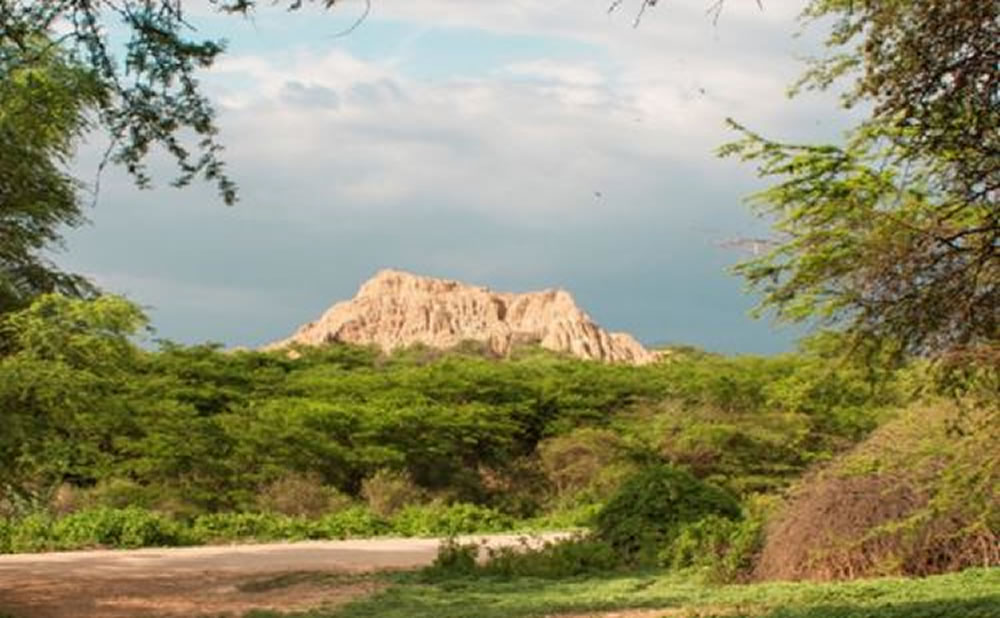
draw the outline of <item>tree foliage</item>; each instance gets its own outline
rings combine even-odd
[[[39,293],[54,292],[79,296],[93,293],[93,287],[81,277],[62,272],[44,257],[43,251],[59,245],[62,228],[80,225],[84,220],[78,197],[78,184],[64,169],[77,141],[88,126],[87,111],[100,97],[92,75],[59,49],[49,45],[46,39],[32,38],[22,42],[34,59],[6,68],[0,83],[0,314],[24,307]]]
[[[2,320],[12,346],[0,366],[0,509],[5,493],[43,498],[47,491],[66,482],[105,506],[143,505],[183,514],[259,508],[259,496],[287,478],[310,478],[323,487],[357,498],[386,478],[407,478],[420,495],[447,501],[473,502],[523,516],[551,506],[586,507],[609,496],[631,466],[630,451],[648,451],[645,461],[673,461],[738,493],[782,487],[809,464],[853,443],[869,428],[865,417],[901,399],[892,388],[871,387],[868,375],[831,367],[822,358],[736,359],[674,355],[672,362],[640,367],[608,366],[532,350],[505,361],[444,352],[429,361],[410,351],[385,358],[364,347],[337,346],[308,350],[294,360],[279,352],[225,352],[212,345],[186,347],[164,342],[158,350],[143,350],[132,342],[146,324],[140,309],[112,295],[89,301],[48,294]],[[578,452],[593,453],[590,465],[569,467],[566,458]]]
[[[187,22],[181,1],[99,0],[60,0],[49,2],[22,0],[0,1],[0,74],[7,75],[23,67],[35,64],[39,55],[54,47],[65,51],[87,67],[100,95],[96,102],[100,120],[112,137],[111,160],[124,166],[142,187],[150,183],[144,161],[151,147],[162,146],[174,157],[180,170],[174,184],[185,185],[198,175],[215,182],[227,204],[236,200],[235,186],[224,172],[214,110],[199,87],[196,72],[211,65],[224,46],[218,41],[192,39],[193,27]],[[128,33],[122,61],[110,37],[116,27]],[[31,43],[42,38],[51,42],[40,52]],[[197,137],[194,145],[186,144],[181,135],[187,132]]]
[[[825,88],[840,76],[855,75],[854,85],[844,96],[848,105],[868,100],[874,104],[872,120],[887,123],[899,131],[891,143],[902,157],[920,162],[934,156],[944,167],[937,179],[952,193],[968,202],[989,201],[995,206],[1000,183],[1000,71],[1000,7],[994,2],[970,2],[966,0],[934,0],[919,2],[872,0],[814,0],[804,13],[806,19],[833,18],[835,22],[827,41],[832,55],[814,62],[799,85]]]
[[[877,338],[905,351],[938,356],[958,353],[996,363],[1000,357],[1000,146],[1000,81],[996,68],[1000,52],[1000,8],[996,3],[935,0],[921,3],[832,0],[815,0],[806,11],[807,18],[833,17],[836,21],[828,42],[832,54],[813,63],[799,87],[826,88],[841,77],[854,76],[854,84],[845,97],[847,104],[872,103],[871,116],[849,135],[846,145],[798,145],[767,139],[733,123],[744,139],[724,147],[720,152],[756,162],[761,175],[780,181],[752,198],[760,213],[772,219],[778,235],[772,252],[737,267],[751,286],[763,292],[762,308],[775,310],[778,318],[794,321],[816,320],[848,331],[859,341]]]
[[[123,166],[142,188],[151,184],[145,161],[152,147],[164,148],[175,160],[179,171],[172,184],[183,187],[199,176],[216,185],[223,200],[229,205],[237,200],[236,186],[225,171],[214,107],[199,85],[198,70],[209,68],[226,47],[222,40],[200,38],[188,16],[190,4],[180,0],[57,0],[38,2],[31,0],[0,0],[0,80],[36,63],[54,50],[71,54],[74,60],[86,66],[98,96],[95,100],[99,120],[113,139],[108,154],[111,161]],[[247,15],[259,4],[252,0],[208,0],[209,7],[222,13]],[[287,0],[284,4],[290,11],[302,8],[303,0]],[[119,49],[115,33],[125,33],[125,45]],[[331,8],[337,0],[320,0],[316,3]],[[49,41],[40,48],[35,43],[40,40]]]

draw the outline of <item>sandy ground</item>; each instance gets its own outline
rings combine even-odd
[[[411,568],[429,564],[436,555],[439,539],[374,539],[362,540],[115,551],[107,550],[0,556],[0,615],[4,618],[124,618],[218,616],[238,616],[251,609],[275,609],[290,610],[335,606],[375,591],[382,585],[378,580],[357,575],[372,570]],[[520,537],[514,535],[470,536],[463,541],[484,540],[492,546],[518,544]]]

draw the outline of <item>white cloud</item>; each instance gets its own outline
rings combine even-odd
[[[699,299],[698,286],[713,286],[714,295],[731,283],[733,307],[715,304],[743,326],[738,283],[723,279],[721,261],[697,226],[719,228],[724,236],[754,225],[739,200],[753,184],[751,169],[715,160],[711,151],[730,137],[722,120],[733,115],[761,132],[778,136],[817,134],[813,123],[832,115],[835,104],[830,96],[786,102],[783,91],[800,69],[789,51],[809,41],[792,41],[793,4],[769,0],[762,15],[751,0],[732,0],[718,27],[713,27],[700,0],[671,0],[651,11],[638,29],[631,28],[630,5],[608,17],[605,0],[511,0],[504,2],[375,0],[371,29],[383,36],[378,20],[409,21],[397,41],[376,41],[383,52],[371,53],[372,41],[292,41],[281,51],[238,52],[224,57],[203,80],[218,103],[229,169],[241,186],[242,202],[236,209],[221,211],[205,186],[137,195],[120,177],[108,178],[91,236],[91,266],[83,239],[73,247],[78,270],[103,273],[102,283],[156,306],[164,321],[188,340],[224,337],[242,343],[279,337],[381,266],[414,268],[499,286],[578,285],[607,306],[587,306],[595,314],[614,313],[623,296],[642,309],[644,325],[612,324],[618,328],[645,328],[651,339],[663,338],[657,326],[675,308],[694,323],[704,311],[684,308]],[[412,67],[448,28],[468,28],[493,38],[493,46],[523,43],[538,53],[502,54],[490,68],[452,72],[440,66],[430,79]],[[550,56],[545,42],[566,40],[583,44]],[[238,324],[230,316],[248,313],[270,325]],[[455,57],[478,54],[472,35],[469,49],[450,50]],[[621,295],[604,299],[601,288],[612,281]],[[724,337],[717,323],[706,327],[706,337]],[[100,236],[117,233],[117,245]]]

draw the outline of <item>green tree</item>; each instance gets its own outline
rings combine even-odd
[[[132,420],[126,395],[130,372],[141,352],[129,340],[145,326],[146,319],[137,307],[121,298],[109,296],[87,301],[51,294],[39,297],[27,309],[4,316],[0,326],[11,342],[12,353],[0,360],[0,466],[0,487],[17,494],[32,495],[68,479],[87,484],[111,472],[117,441],[131,431]]]
[[[0,80],[0,314],[24,307],[39,293],[58,292],[75,296],[85,296],[94,293],[94,287],[81,277],[62,272],[43,256],[43,251],[59,244],[61,228],[77,226],[84,222],[78,196],[79,184],[64,170],[77,140],[88,127],[86,111],[99,100],[99,91],[91,75],[58,49],[41,38],[23,42],[33,58],[5,72]]]
[[[176,160],[178,172],[173,184],[183,187],[199,176],[215,184],[227,205],[237,201],[237,188],[226,173],[214,107],[198,85],[198,70],[209,68],[225,49],[224,40],[202,38],[189,20],[190,1],[173,0],[0,0],[0,76],[35,60],[30,41],[51,36],[61,48],[71,51],[92,70],[102,93],[99,108],[101,122],[113,138],[112,161],[124,166],[142,187],[149,186],[150,180],[144,161],[151,148],[162,147]],[[219,13],[247,17],[263,2],[259,0],[208,0],[207,5]],[[341,4],[341,0],[270,0],[264,4],[279,5],[295,12],[310,4],[328,10]],[[126,36],[122,63],[116,59],[118,49],[109,34],[122,31]],[[635,0],[636,23],[657,0]],[[717,18],[725,2],[717,0],[703,0]],[[351,31],[367,17],[375,0],[369,0],[361,17],[341,35]],[[623,0],[608,0],[608,10],[613,11],[624,6]],[[195,136],[193,140],[184,140],[185,135]]]
[[[0,80],[5,82],[18,71],[34,65],[54,48],[71,54],[88,68],[100,95],[95,101],[100,123],[113,139],[108,159],[123,166],[142,188],[151,183],[144,161],[152,147],[162,148],[175,159],[179,171],[172,184],[183,187],[199,176],[215,184],[228,205],[237,201],[236,187],[224,170],[214,108],[199,86],[197,71],[210,67],[225,47],[221,40],[199,39],[187,16],[183,0],[56,0],[41,2],[33,0],[0,0]],[[246,15],[258,3],[246,0],[209,0],[209,4],[220,12]],[[126,39],[121,60],[112,33],[125,32]],[[302,0],[286,0],[285,5],[292,10],[302,8]],[[336,0],[322,0],[321,4],[329,9]],[[40,40],[51,41],[40,49],[35,43]]]
[[[829,41],[830,56],[813,62],[799,87],[825,89],[841,77],[854,76],[853,88],[844,96],[848,106],[864,101],[874,105],[870,117],[849,135],[846,145],[796,145],[767,139],[733,123],[745,138],[722,148],[721,153],[757,162],[760,175],[780,181],[752,198],[760,213],[773,219],[777,234],[772,252],[738,266],[737,271],[763,295],[762,309],[774,309],[779,320],[814,321],[846,331],[858,342],[868,339],[890,342],[900,350],[928,355],[985,359],[990,364],[1000,363],[1000,192],[1000,78],[995,68],[1000,54],[1000,5],[956,0],[929,0],[925,2],[814,0],[805,11],[806,17],[836,19]]]

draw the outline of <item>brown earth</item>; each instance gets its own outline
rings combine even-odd
[[[161,618],[237,616],[252,609],[292,610],[336,606],[377,591],[386,584],[371,571],[412,568],[429,564],[437,554],[439,539],[381,539],[116,551],[105,550],[0,556],[0,618]],[[462,539],[466,541],[485,539],[490,546],[516,545],[520,538],[511,534]],[[553,533],[537,540],[558,538]]]
[[[149,618],[209,616],[238,616],[253,609],[271,609],[287,611],[335,607],[356,598],[373,593],[384,585],[375,578],[334,576],[333,572],[287,573],[271,573],[249,578],[244,572],[205,572],[181,575],[159,576],[150,573],[115,579],[74,575],[64,577],[57,574],[19,578],[15,587],[0,591],[0,610],[15,618]],[[293,578],[297,575],[309,575],[287,585],[259,590],[252,584],[260,579],[279,581]]]

